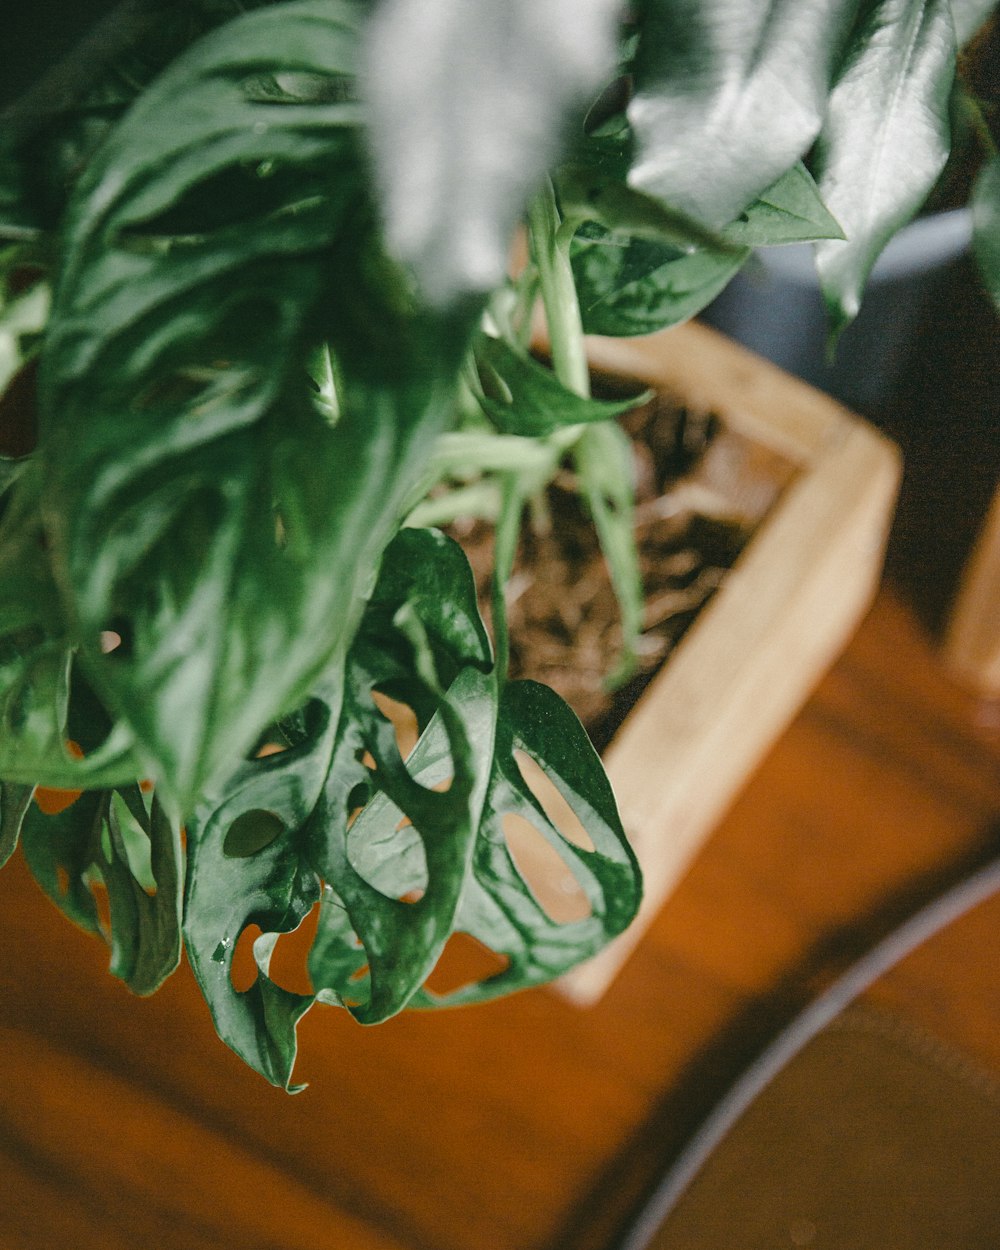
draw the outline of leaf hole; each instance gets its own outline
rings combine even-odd
[[[262,934],[260,927],[251,923],[242,932],[235,945],[230,968],[230,980],[236,992],[245,993],[255,984],[258,974],[258,969],[253,953],[253,944]]]
[[[115,661],[131,658],[134,648],[134,631],[131,623],[127,618],[117,617],[107,623],[104,629],[100,631],[99,638],[100,649],[103,654],[113,656]]]
[[[521,749],[514,750],[514,758],[523,779],[552,824],[569,843],[588,851],[595,851],[595,844],[578,816],[555,783],[534,758]]]
[[[267,848],[280,837],[284,830],[284,823],[275,813],[262,809],[253,809],[238,816],[229,827],[223,843],[223,854],[230,858],[248,858]]]
[[[82,794],[82,790],[70,790],[39,786],[34,793],[34,801],[39,810],[47,816],[55,816],[66,810],[74,804]]]
[[[70,882],[69,874],[65,866],[57,863],[55,873],[57,890],[60,896],[65,897],[69,894]]]
[[[88,870],[87,883],[96,906],[98,923],[102,933],[109,942],[112,930],[110,897],[103,876],[98,868],[93,866]]]
[[[268,970],[268,977],[281,988],[296,994],[312,994],[314,989],[308,970],[309,953],[315,939],[319,922],[320,905],[318,900],[296,929],[279,937],[273,951]]]
[[[348,978],[348,983],[356,983],[360,982],[370,975],[370,966],[366,963],[355,970]]]
[[[272,742],[267,742],[258,748],[254,755],[253,759],[264,759],[276,754],[282,753],[288,750],[287,744]]]
[[[509,957],[493,950],[465,931],[456,931],[449,938],[436,965],[425,983],[425,989],[436,995],[448,995],[468,985],[484,981],[505,971],[509,966]]]
[[[507,846],[519,874],[538,904],[550,919],[557,923],[566,924],[585,919],[592,914],[591,903],[583,889],[556,849],[531,822],[517,813],[507,811],[502,818],[502,827]]]
[[[371,690],[371,699],[379,713],[392,724],[396,736],[397,748],[404,761],[414,748],[419,736],[419,728],[416,714],[410,706],[377,690]]]
[[[398,901],[410,905],[417,903],[425,896],[426,892],[425,888],[411,888],[399,896]]]

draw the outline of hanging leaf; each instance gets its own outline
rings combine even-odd
[[[693,317],[715,297],[743,265],[751,252],[745,247],[730,252],[682,251],[677,248],[590,225],[579,230],[572,243],[571,258],[584,330],[591,334],[622,336],[647,334]]]
[[[268,8],[227,23],[172,64],[139,99],[89,165],[69,211],[63,269],[55,297],[40,379],[47,517],[60,584],[68,590],[89,672],[102,698],[128,720],[164,798],[186,813],[211,779],[224,776],[266,723],[297,702],[322,668],[345,650],[360,618],[365,594],[405,496],[447,415],[455,377],[477,308],[444,320],[414,310],[402,275],[383,256],[364,183],[353,80],[362,7],[340,0],[303,0]],[[325,340],[342,359],[343,412],[334,427],[313,402],[305,371],[312,349]],[[120,632],[124,644],[108,657],[99,650],[100,633],[110,627]]]
[[[470,875],[456,920],[456,930],[467,933],[507,960],[506,969],[443,996],[422,992],[413,1000],[413,1006],[448,1006],[482,1000],[554,978],[599,949],[628,925],[638,905],[640,893],[638,866],[622,832],[612,792],[588,738],[572,711],[548,688],[532,682],[516,682],[505,686],[500,705],[490,784]],[[558,921],[539,903],[513,857],[504,827],[511,816],[534,828],[553,848],[585,896],[591,914],[577,920]],[[557,827],[529,784],[515,755],[523,751],[552,783],[583,827],[591,847],[571,840]]]
[[[638,904],[638,873],[622,833],[604,771],[577,720],[555,695],[538,687],[498,687],[468,565],[456,544],[431,531],[405,530],[390,545],[370,604],[343,669],[330,671],[311,697],[285,751],[248,761],[190,825],[185,939],[189,957],[222,1038],[271,1082],[290,1089],[297,1022],[315,1001],[340,1004],[365,1024],[384,1020],[411,1003],[431,1004],[422,987],[455,928],[485,933],[484,915],[513,963],[501,986],[486,985],[480,995],[538,982],[594,951],[628,922]],[[587,891],[593,914],[586,923],[563,930],[543,919],[529,887],[511,865],[501,880],[496,843],[505,811],[530,811],[536,823],[547,819],[518,771],[513,750],[524,750],[549,772],[576,811],[597,850],[582,853],[545,825]],[[278,937],[299,924],[321,898],[318,930],[308,962],[313,994],[295,993],[276,984],[267,973]],[[394,727],[373,701],[372,691],[411,707],[421,737],[403,762]],[[249,990],[232,986],[232,952],[250,924],[262,929],[253,946],[258,975]],[[495,904],[480,901],[484,889],[523,925],[515,947],[508,927],[498,928]]]
[[[830,77],[859,0],[644,0],[640,10],[640,42],[635,64],[636,91],[627,111],[638,148],[630,184],[716,230],[726,225],[807,152],[821,127]]]
[[[174,971],[180,959],[183,864],[179,826],[169,820],[154,796],[148,805],[138,785],[114,790],[94,790],[83,793],[72,804],[56,814],[46,814],[34,803],[27,809],[22,828],[22,846],[30,870],[50,898],[69,918],[90,932],[104,936],[111,947],[110,970],[138,994],[151,994]],[[105,931],[94,890],[106,893],[109,921]]]
[[[839,76],[831,92],[827,117],[811,163],[824,201],[843,228],[846,240],[827,240],[816,245],[817,264],[834,336],[856,317],[865,283],[878,255],[895,232],[911,219],[929,194],[947,158],[949,145],[949,102],[955,71],[955,36],[948,0],[869,0],[864,4]]]
[[[243,764],[221,797],[200,812],[189,829],[190,868],[185,927],[186,948],[222,1039],[273,1083],[288,1087],[295,1054],[295,1026],[314,998],[279,988],[266,973],[277,936],[298,926],[318,897],[322,878],[367,944],[372,975],[367,1003],[359,986],[352,1011],[367,1022],[400,1011],[448,937],[475,830],[470,804],[475,782],[470,744],[474,733],[492,735],[489,700],[482,724],[482,698],[461,700],[443,689],[489,667],[489,643],[478,615],[474,582],[465,558],[452,541],[430,531],[404,530],[394,540],[344,668],[331,669],[306,706],[302,736],[288,751]],[[373,701],[372,691],[405,699],[423,725],[433,717],[444,733],[434,767],[449,770],[428,782],[421,755],[403,765],[392,726]],[[419,882],[412,859],[387,858],[395,893],[385,895],[354,866],[359,855],[388,853],[394,828],[405,816],[425,841],[426,897],[413,906],[397,901]],[[231,980],[232,955],[241,934],[252,923],[262,928],[254,948],[259,973],[251,989],[238,993]],[[376,817],[389,806],[393,814],[387,829]],[[446,793],[427,788],[451,776]],[[333,988],[312,972],[317,988]]]
[[[605,421],[632,409],[649,398],[647,392],[623,401],[613,402],[584,398],[564,387],[549,368],[502,340],[482,333],[473,344],[481,387],[477,397],[486,414],[502,433],[526,436],[545,436],[563,427]]]
[[[615,67],[617,4],[611,0],[469,0],[457,5],[448,0],[388,0],[376,8],[369,39],[365,94],[371,108],[371,137],[390,244],[416,270],[424,297],[443,305],[469,292],[488,292],[503,278],[511,233],[531,192],[559,154],[562,123],[574,108],[583,109]]]
[[[972,200],[973,222],[973,251],[981,275],[987,290],[998,309],[1000,309],[1000,157],[994,157],[980,173],[976,182]]]

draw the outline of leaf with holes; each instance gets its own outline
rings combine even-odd
[[[136,994],[151,994],[176,967],[180,957],[183,859],[179,826],[169,819],[154,796],[147,800],[137,785],[113,790],[91,790],[80,795],[72,804],[51,815],[30,804],[22,825],[22,847],[30,870],[50,898],[68,917],[87,930],[105,936],[111,947],[110,972],[124,980]],[[105,893],[109,919],[103,920],[94,891]]]
[[[40,481],[37,464],[24,465],[0,521],[0,775],[8,782],[31,786],[37,784],[52,787],[102,787],[134,780],[139,774],[131,731],[123,723],[113,721],[96,699],[77,666],[71,633],[51,570],[41,518],[36,502]]]
[[[893,234],[917,212],[944,166],[949,150],[949,103],[955,70],[955,35],[948,0],[869,0],[864,4],[843,65],[829,97],[827,115],[811,164],[824,200],[844,230],[845,240],[828,240],[817,245],[817,267],[835,335],[857,315],[863,289],[875,260]]]
[[[382,254],[356,132],[362,115],[352,96],[361,7],[344,0],[301,0],[244,15],[202,40],[156,80],[109,136],[82,178],[68,213],[65,252],[40,372],[46,515],[60,582],[69,595],[89,673],[103,700],[128,720],[164,799],[189,812],[206,784],[226,774],[265,725],[300,700],[322,669],[345,650],[358,624],[369,584],[408,491],[444,422],[475,307],[445,319],[415,313],[402,277]],[[340,358],[344,394],[337,424],[313,402],[305,370],[314,345],[328,340]],[[115,629],[124,641],[110,657],[98,645],[104,630]]]
[[[206,804],[189,827],[190,864],[185,929],[187,951],[221,1037],[270,1081],[288,1088],[295,1057],[295,1024],[314,999],[279,987],[268,977],[269,959],[280,934],[298,927],[318,897],[322,878],[368,946],[369,986],[359,986],[351,1010],[366,1022],[398,1012],[420,983],[449,934],[474,831],[471,808],[476,782],[471,744],[480,733],[491,734],[491,705],[460,699],[454,692],[470,674],[489,687],[490,647],[478,613],[474,582],[465,557],[454,543],[433,531],[403,530],[388,549],[377,584],[344,666],[331,669],[313,692],[287,750],[243,763],[215,800]],[[412,856],[386,860],[394,894],[384,894],[355,867],[356,860],[391,843],[391,835],[368,813],[392,804],[393,824],[405,818],[426,835],[426,895],[415,907],[397,901],[423,878]],[[421,726],[433,719],[442,729],[433,781],[413,777],[413,762],[403,763],[392,723],[373,701],[373,693],[409,704]],[[231,983],[234,946],[249,924],[263,930],[254,947],[259,972],[253,986],[240,993]],[[448,778],[451,786],[443,793],[429,787]],[[313,973],[317,990],[333,988]],[[357,967],[357,943],[352,937],[353,974]]]
[[[506,966],[496,974],[441,995],[422,990],[411,1003],[419,1007],[448,1006],[477,1001],[548,981],[597,951],[629,924],[642,897],[639,869],[622,831],[612,791],[595,752],[576,716],[552,690],[533,682],[514,682],[503,688],[482,819],[454,927],[505,958]],[[512,818],[547,840],[562,863],[562,874],[583,894],[586,914],[569,920],[557,919],[539,900],[517,865],[507,833]],[[554,787],[579,824],[580,835],[572,839],[556,823],[533,789],[516,757],[523,751]]]

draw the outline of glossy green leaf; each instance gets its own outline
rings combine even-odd
[[[830,238],[843,239],[843,230],[824,204],[814,180],[801,161],[783,175],[722,232],[725,238],[735,244],[752,247]]]
[[[598,950],[627,926],[639,905],[641,890],[638,866],[624,836],[611,789],[587,736],[571,710],[548,688],[532,682],[514,682],[503,688],[491,777],[471,870],[456,920],[456,930],[469,934],[508,960],[504,970],[439,997],[424,991],[413,1000],[413,1006],[448,1006],[477,1001],[550,980]],[[588,917],[562,923],[554,919],[535,897],[516,864],[505,833],[505,822],[512,816],[526,822],[545,838],[583,891],[591,908]],[[545,774],[580,821],[593,846],[580,846],[555,825],[519,767],[515,752],[524,752]]]
[[[388,0],[377,7],[370,37],[365,93],[371,108],[371,137],[390,243],[418,274],[423,294],[440,305],[471,291],[484,292],[496,286],[504,275],[510,236],[533,189],[558,156],[563,121],[574,108],[582,110],[615,67],[617,4],[609,0],[579,0],[570,7],[556,0],[463,0]]]
[[[640,42],[635,65],[636,92],[627,110],[638,148],[630,184],[717,230],[733,220],[808,151],[822,124],[829,81],[859,0],[648,0],[640,6]]]
[[[571,255],[584,329],[587,333],[620,336],[647,334],[693,317],[713,299],[744,264],[750,253],[749,248],[720,253],[701,250],[690,252],[590,225],[583,228],[574,238]]]
[[[322,878],[366,942],[371,973],[366,986],[351,986],[354,1014],[369,1022],[401,1010],[447,939],[463,875],[451,865],[466,862],[474,830],[469,803],[474,783],[469,740],[484,727],[443,690],[466,672],[483,674],[490,664],[489,645],[476,605],[475,585],[465,557],[451,541],[431,531],[405,530],[392,543],[361,626],[344,667],[331,669],[310,697],[299,738],[286,752],[242,764],[219,798],[204,807],[189,828],[190,867],[185,932],[188,953],[223,1040],[273,1083],[288,1087],[295,1053],[295,1025],[314,999],[276,986],[266,973],[277,936],[298,926],[318,897]],[[443,794],[427,788],[413,774],[427,768],[400,758],[393,727],[371,699],[376,689],[411,706],[423,725],[430,719],[443,726],[445,750],[438,750],[433,767],[450,769],[451,785]],[[393,858],[389,867],[397,893],[386,896],[355,865],[367,855],[378,856],[404,816],[425,839],[426,895],[418,904],[399,903],[399,896],[422,881],[411,861]],[[263,931],[255,946],[259,972],[251,989],[237,993],[231,981],[232,954],[242,932],[253,923]],[[240,821],[269,819],[275,839],[251,853],[232,840]],[[312,967],[314,983],[329,995],[346,987]],[[488,700],[485,733],[491,734]]]
[[[44,814],[34,803],[28,807],[22,826],[22,849],[33,875],[55,904],[75,923],[106,938],[111,946],[110,970],[138,994],[152,994],[177,966],[180,957],[183,860],[179,825],[169,820],[154,796],[148,806],[138,785],[115,790],[88,790],[57,815]],[[105,889],[110,919],[108,932],[104,931],[94,889]]]
[[[545,436],[562,427],[605,421],[630,410],[649,397],[645,393],[623,401],[605,401],[581,397],[562,385],[550,369],[501,339],[482,333],[475,342],[474,349],[481,387],[477,398],[494,425],[503,433],[527,436]]]
[[[383,1020],[410,1004],[433,1005],[423,985],[455,928],[497,939],[510,964],[502,981],[463,991],[464,997],[487,996],[556,975],[622,929],[638,904],[638,873],[616,815],[613,797],[594,750],[572,712],[551,692],[528,685],[501,688],[492,666],[471,572],[459,548],[435,531],[405,530],[391,544],[364,618],[343,669],[332,669],[315,689],[283,752],[247,761],[189,826],[189,865],[185,936],[189,957],[223,1039],[273,1083],[290,1089],[298,1019],[317,1001],[341,1004],[365,1024]],[[503,815],[524,812],[557,847],[586,890],[593,914],[578,925],[558,926],[540,908],[503,846]],[[554,831],[519,771],[513,751],[526,751],[554,778],[596,846],[593,851],[573,847]],[[320,898],[319,926],[308,963],[314,994],[292,993],[267,975],[278,938],[300,924]],[[422,736],[403,762],[393,726],[371,697],[374,690],[413,708]],[[232,952],[250,924],[262,929],[254,944],[258,975],[249,990],[232,986]]]
[[[607,675],[608,685],[615,686],[631,676],[636,664],[636,647],[642,631],[644,592],[635,535],[633,449],[627,436],[618,425],[606,424],[585,431],[573,448],[573,461],[579,480],[580,493],[587,502],[614,588],[622,622],[622,649],[615,666]]]
[[[80,182],[67,222],[65,256],[48,333],[41,378],[46,509],[61,584],[69,593],[89,671],[103,698],[129,721],[164,797],[189,812],[204,786],[228,771],[264,725],[301,699],[313,678],[351,641],[374,570],[408,490],[444,421],[475,307],[447,320],[416,314],[402,276],[382,255],[356,134],[362,112],[352,97],[362,7],[340,0],[303,0],[245,15],[205,38],[157,78],[103,145]],[[306,372],[310,349],[327,340],[343,362],[343,413],[334,427],[313,402]],[[109,657],[100,652],[99,634],[110,627],[122,634],[124,644]]]
[[[915,214],[928,195],[947,159],[949,144],[949,101],[955,70],[955,36],[948,0],[866,0],[837,80],[830,95],[827,117],[811,163],[823,198],[843,229],[847,239],[822,241],[816,248],[818,270],[834,333],[839,333],[856,315],[870,270],[889,238]]]
[[[1000,157],[995,157],[984,167],[977,180],[972,197],[973,223],[973,250],[977,265],[987,290],[996,305],[1000,310]]]
[[[73,639],[53,577],[48,554],[48,545],[36,502],[40,481],[37,466],[23,462],[7,462],[9,477],[18,481],[0,521],[0,775],[6,782],[67,788],[107,786],[136,779],[140,767],[133,751],[133,733],[121,722],[115,723],[97,701],[77,666]],[[83,759],[68,748],[69,741],[85,754]]]

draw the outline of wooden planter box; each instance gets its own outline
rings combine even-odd
[[[619,729],[604,756],[625,827],[645,874],[645,900],[632,928],[597,957],[562,978],[557,988],[583,1006],[599,999],[732,800],[846,644],[872,600],[878,581],[900,476],[900,461],[896,446],[834,401],[702,326],[690,324],[644,339],[591,342],[594,370],[627,376],[671,395],[691,408],[716,412],[727,429],[792,464],[791,479],[716,592]],[[546,891],[565,900],[576,884],[549,873]]]

